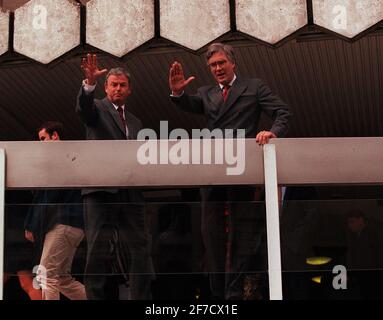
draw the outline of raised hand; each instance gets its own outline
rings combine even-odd
[[[184,89],[189,83],[195,79],[194,75],[190,77],[186,80],[185,79],[183,71],[182,66],[179,62],[176,61],[175,60],[171,66],[169,74],[169,85],[170,89],[174,95],[181,95],[184,90]]]
[[[98,66],[97,58],[96,54],[87,54],[86,58],[82,58],[81,68],[84,74],[86,81],[87,84],[91,85],[95,85],[98,78],[102,76],[107,73],[108,69],[104,69],[100,70]]]

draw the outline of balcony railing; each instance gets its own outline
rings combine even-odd
[[[227,140],[210,140],[211,145],[204,148],[201,141],[183,140],[183,146],[188,152],[183,159],[184,164],[173,164],[181,161],[180,155],[175,152],[176,148],[182,146],[180,141],[157,140],[143,141],[64,141],[52,143],[30,142],[0,142],[0,230],[4,230],[4,189],[63,188],[123,187],[173,187],[219,185],[265,185],[270,299],[282,299],[278,189],[279,185],[383,184],[383,171],[380,166],[383,161],[383,137],[363,138],[276,139],[263,147],[258,146],[254,140],[249,139],[234,141],[235,149],[231,149],[230,144],[226,145]],[[146,144],[148,149],[159,151],[152,154],[152,164],[141,164],[149,155],[142,150]],[[4,231],[0,239],[0,268],[3,269]],[[210,159],[205,158],[205,164],[197,164],[204,161],[203,154],[215,155]],[[216,146],[226,146],[222,150]],[[1,287],[0,296],[2,300],[2,288]]]

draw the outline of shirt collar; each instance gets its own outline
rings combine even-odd
[[[237,78],[235,74],[234,75],[234,76],[231,82],[230,82],[228,86],[231,87],[236,79]],[[219,82],[220,89],[223,90],[224,86],[225,85],[223,85],[220,83]]]
[[[117,111],[119,107],[119,106],[116,105],[112,103],[112,104]],[[125,105],[122,105],[121,107],[123,110],[124,112],[125,108]]]

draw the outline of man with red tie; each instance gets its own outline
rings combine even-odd
[[[131,189],[87,189],[82,191],[84,206],[85,233],[87,241],[87,260],[85,270],[85,286],[88,299],[95,300],[118,299],[118,285],[113,281],[109,281],[116,258],[111,255],[111,245],[117,231],[120,251],[123,256],[118,258],[129,261],[129,283],[132,300],[151,299],[151,282],[153,271],[150,249],[149,236],[145,225],[144,200],[140,191]],[[142,127],[142,122],[127,110],[126,99],[131,93],[131,81],[130,74],[123,68],[112,68],[108,73],[106,69],[99,69],[96,55],[88,55],[83,60],[81,65],[85,78],[78,96],[76,111],[86,127],[86,139],[91,140],[117,140],[136,139],[139,131]],[[106,97],[100,100],[94,98],[94,92],[98,79],[107,73],[104,87]]]
[[[246,79],[237,76],[235,72],[236,63],[234,50],[229,44],[215,43],[209,46],[206,55],[207,64],[217,84],[199,88],[196,94],[190,95],[184,92],[187,85],[194,80],[194,76],[185,79],[181,63],[175,61],[171,66],[169,74],[169,84],[171,92],[171,100],[184,111],[205,114],[209,131],[221,129],[225,138],[225,129],[245,129],[245,138],[253,138],[260,146],[268,143],[270,139],[284,137],[287,131],[290,114],[288,106],[278,97],[272,93],[270,89],[262,80],[254,78]],[[206,251],[207,268],[211,273],[210,280],[212,295],[217,298],[234,299],[243,299],[244,273],[249,271],[251,258],[260,246],[261,241],[254,233],[255,228],[249,221],[254,220],[254,211],[251,207],[250,201],[254,201],[255,190],[253,186],[245,186],[239,187],[226,186],[205,188],[201,190],[202,208],[202,234]],[[258,124],[262,111],[274,121],[270,129],[259,131]],[[253,234],[249,239],[247,230]]]

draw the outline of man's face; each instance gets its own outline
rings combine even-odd
[[[105,91],[109,100],[113,103],[118,106],[121,106],[125,104],[125,101],[127,97],[131,94],[131,90],[130,86],[129,81],[125,75],[110,75],[105,86]]]
[[[349,217],[347,221],[349,229],[354,233],[356,233],[360,232],[364,229],[365,225],[364,219],[361,217]]]
[[[54,141],[59,140],[59,137],[56,131],[54,131],[52,135],[48,135],[50,134],[44,129],[43,129],[38,132],[39,140],[43,142]]]
[[[208,64],[212,73],[214,77],[217,82],[223,85],[228,85],[234,77],[234,73],[235,63],[234,63],[230,61],[225,53],[221,51],[219,51],[212,55],[208,61]]]

